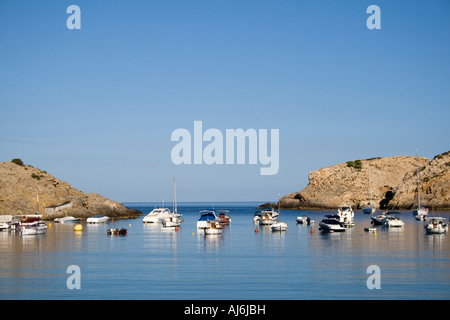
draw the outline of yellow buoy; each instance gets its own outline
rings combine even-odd
[[[194,235],[194,232],[191,234]]]
[[[74,231],[82,231],[83,228],[81,224],[76,224],[74,227]]]

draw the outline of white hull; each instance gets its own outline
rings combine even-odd
[[[166,208],[158,208],[153,210],[142,219],[143,223],[161,223],[161,222],[171,218],[174,215]]]
[[[431,234],[441,234],[447,232],[448,232],[448,227],[435,227],[427,225],[425,227],[426,233]]]
[[[421,221],[423,221],[428,215],[428,210],[426,208],[420,207],[422,208],[417,208],[412,211],[412,213],[415,219]]]
[[[338,209],[337,215],[339,216],[339,222],[340,222],[346,227],[353,227],[354,225],[354,211],[353,211],[351,206],[349,205],[341,205]]]
[[[95,216],[87,218],[86,222],[89,223],[104,223],[108,222],[110,218],[106,216]]]
[[[276,220],[274,219],[269,218],[265,219],[261,218],[259,221],[259,224],[262,225],[270,225],[274,224]]]
[[[437,217],[433,217],[430,222],[425,225],[424,226],[425,230],[427,234],[441,234],[447,232],[448,232],[448,226],[445,222],[444,218]]]
[[[172,219],[168,221],[166,220],[165,219],[162,223],[164,227],[180,227],[181,225],[181,220],[177,219]]]
[[[319,225],[321,229],[321,230],[329,232],[345,232],[346,228],[342,226],[336,225],[331,225],[326,223],[320,222]]]
[[[346,228],[345,227],[336,217],[336,215],[332,216],[324,216],[327,218],[322,220],[319,224],[319,230],[329,232],[345,232]]]
[[[400,228],[404,226],[404,225],[403,221],[398,221],[400,220],[396,221],[395,220],[393,221],[388,221],[384,224],[386,227],[393,228]]]
[[[300,216],[296,218],[297,223],[302,224],[307,224],[307,217],[305,216],[302,217]]]
[[[204,230],[205,234],[209,235],[213,235],[222,234],[223,230],[222,229],[212,228],[205,228]]]
[[[21,226],[21,231],[22,235],[37,235],[46,233],[47,229],[47,226],[43,223],[36,223],[38,224],[27,226]]]
[[[277,223],[273,223],[271,227],[272,231],[286,231],[287,229],[287,224],[283,222],[279,222]]]
[[[56,223],[75,223],[79,221],[81,219],[70,216],[66,216],[66,217],[59,218],[55,218],[54,221]]]

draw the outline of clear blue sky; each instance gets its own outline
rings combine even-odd
[[[417,147],[421,156],[431,157],[450,149],[450,2],[445,0],[423,1],[334,0],[314,1],[290,0],[206,0],[84,1],[78,0],[32,1],[0,0],[0,161],[8,161],[18,156],[26,163],[42,169],[86,192],[98,192],[117,201],[167,201],[172,199],[172,177],[177,177],[178,201],[275,201],[278,196],[301,190],[307,185],[309,171],[345,161],[379,156],[414,155]],[[203,120],[203,128],[232,129],[280,129],[280,169],[276,176],[259,176],[260,165],[174,165],[169,155],[175,143],[169,140],[173,130],[183,127],[193,132],[193,120]],[[381,8],[381,30],[370,30],[366,28],[367,6],[375,4]],[[73,3],[81,8],[81,30],[68,30],[66,8]]]

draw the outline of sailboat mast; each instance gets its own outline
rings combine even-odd
[[[420,194],[419,187],[420,183],[419,172],[419,168],[418,151],[416,147],[416,155],[417,171],[417,194],[418,204],[418,208],[420,208]]]
[[[177,211],[177,207],[176,192],[176,185],[175,176],[173,179],[173,198],[174,196],[173,203],[173,211],[176,215]]]
[[[369,181],[370,197],[370,206],[372,206],[372,191],[371,184],[371,180],[370,165],[369,168]]]

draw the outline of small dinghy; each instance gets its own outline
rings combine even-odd
[[[122,235],[120,236],[124,235],[127,235],[127,229],[123,228],[111,228],[113,229],[108,229],[107,231],[107,235],[119,235],[117,236]]]

